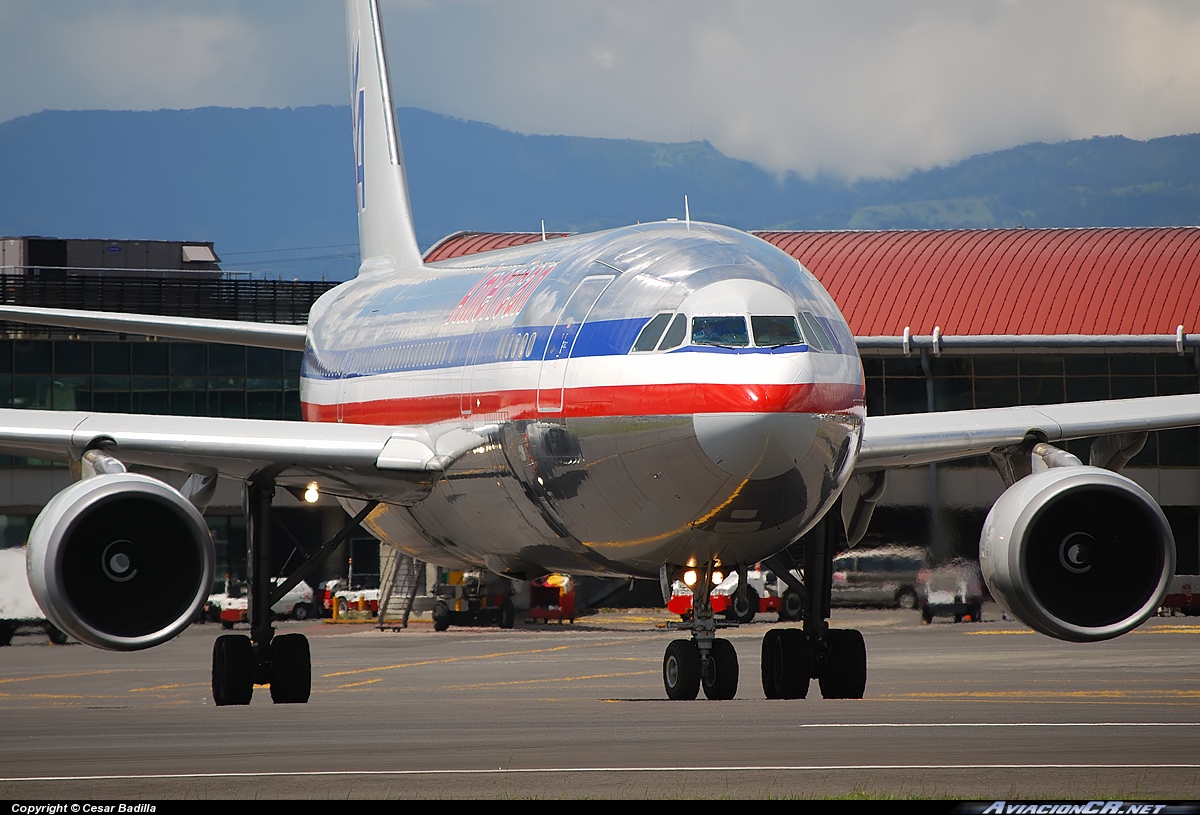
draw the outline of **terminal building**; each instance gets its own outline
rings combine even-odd
[[[299,420],[299,352],[189,342],[0,322],[0,407]],[[223,271],[211,242],[69,240],[32,237],[0,238],[0,296],[4,303],[44,307],[59,307],[304,324],[311,303],[335,283],[252,279],[249,274]],[[36,515],[53,495],[72,482],[64,464],[0,456],[0,546],[22,546]],[[245,577],[245,534],[240,488],[222,479],[216,497],[205,513],[217,546],[217,575]],[[325,498],[313,509],[280,490],[281,559],[289,554],[288,540],[317,548],[344,524],[344,514],[334,502]],[[361,570],[378,572],[378,546],[353,546]],[[154,473],[179,487],[182,474]]]
[[[817,276],[840,305],[858,342],[867,378],[867,408],[872,415],[1200,392],[1200,332],[1200,273],[1200,228],[1173,228],[908,231],[755,232],[792,255]],[[299,420],[299,353],[0,323],[0,406]],[[9,303],[303,324],[310,306],[333,282],[263,280],[222,270],[211,242],[61,240],[0,237],[0,295]],[[864,545],[903,544],[927,546],[939,557],[976,555],[984,516],[1004,485],[987,458],[893,472]],[[1200,431],[1193,429],[1154,433],[1124,471],[1160,502],[1177,538],[1179,573],[1200,574]],[[5,457],[0,460],[0,545],[21,545],[39,509],[71,480],[65,466]],[[346,516],[326,498],[313,508],[282,491],[276,499],[284,531],[276,552],[286,561],[288,537],[300,548],[319,545],[341,527]],[[225,482],[206,515],[218,546],[218,574],[245,576],[245,534],[238,485]],[[434,245],[425,256],[431,261],[543,240],[541,233],[457,233]],[[379,572],[378,549],[363,538],[353,552],[355,572]],[[1067,446],[1086,461],[1087,441]]]

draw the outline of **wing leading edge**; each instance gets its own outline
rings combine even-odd
[[[860,473],[896,467],[915,466],[985,454],[992,450],[1022,443],[1031,436],[1043,441],[1054,442],[1124,433],[1162,430],[1200,425],[1200,393],[1132,399],[870,417],[866,420],[857,468]]]
[[[346,497],[376,499],[391,503],[412,504],[425,496],[440,473],[465,452],[487,442],[483,436],[463,429],[329,424],[284,421],[6,409],[0,409],[0,452],[57,460],[75,460],[87,449],[102,448],[126,464],[247,480],[265,471],[281,486],[304,486],[315,479],[324,493]]]
[[[305,346],[307,326],[217,319],[193,318],[147,314],[0,305],[0,320],[88,330],[95,330],[154,336],[197,341],[302,351]]]

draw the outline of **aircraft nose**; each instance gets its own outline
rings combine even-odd
[[[708,457],[723,470],[734,476],[758,480],[776,477],[798,466],[809,455],[816,437],[819,421],[816,415],[804,413],[711,413],[693,415],[693,425],[697,441]]]

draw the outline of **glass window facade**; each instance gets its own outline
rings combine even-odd
[[[1200,392],[1200,375],[1193,355],[1157,354],[1067,355],[1026,354],[1022,355],[945,355],[928,359],[933,383],[933,401],[935,410],[953,410],[1115,399]],[[868,413],[879,415],[927,411],[928,397],[926,377],[919,356],[907,357],[864,357]],[[1151,434],[1144,449],[1131,462],[1131,466],[1200,467],[1200,428],[1189,428]],[[1086,461],[1089,441],[1069,443],[1067,448]]]
[[[299,384],[301,353],[251,347],[180,342],[80,340],[64,339],[0,339],[0,407],[295,420],[301,419]],[[0,457],[0,465],[51,465],[47,462]]]
[[[180,415],[243,417],[300,420],[299,398],[300,352],[182,342],[110,342],[57,339],[53,340],[0,340],[0,406],[43,409],[152,412]]]

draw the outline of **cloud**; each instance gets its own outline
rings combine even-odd
[[[290,106],[328,102],[346,86],[343,23],[340,6],[313,2],[258,2],[251,4],[212,1],[181,4],[132,0],[86,3],[45,0],[35,3],[20,1],[0,4],[0,70],[7,79],[0,88],[0,120],[43,109],[146,109],[208,106]]]
[[[1200,6],[1191,3],[1064,0],[1055,3],[934,0],[915,2],[819,2],[704,0],[556,0],[385,2],[384,12],[397,101],[520,131],[675,141],[707,139],[724,152],[776,171],[848,177],[893,176],[1024,142],[1116,134],[1142,138],[1200,130]],[[184,5],[128,0],[85,4],[17,1],[0,5],[0,70],[8,77],[23,63],[25,81],[0,87],[0,120],[44,107],[159,107],[342,104],[345,94],[345,39],[340,5],[315,1],[242,4],[212,0]]]

